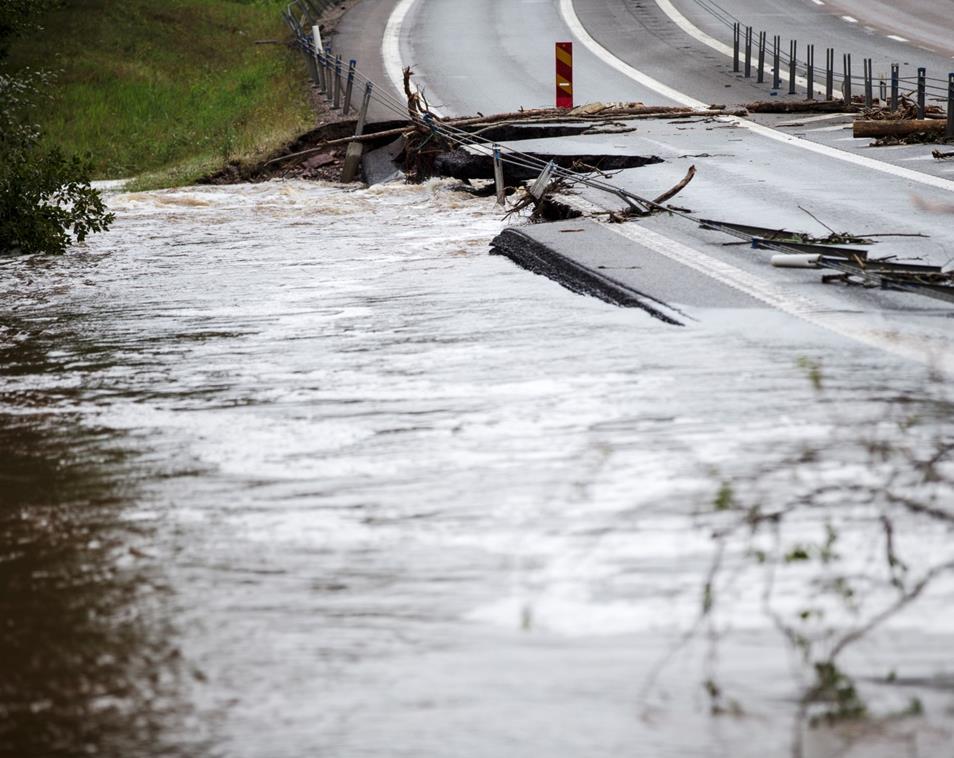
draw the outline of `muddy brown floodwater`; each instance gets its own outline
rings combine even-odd
[[[116,227],[63,257],[7,260],[0,268],[0,752],[11,757],[88,755],[299,758],[303,756],[766,756],[787,751],[797,683],[786,648],[744,593],[724,624],[735,630],[722,649],[723,674],[746,713],[712,719],[700,683],[707,676],[706,644],[690,644],[666,667],[650,697],[643,691],[648,674],[694,620],[712,545],[690,514],[709,505],[724,478],[742,487],[799,450],[822,449],[836,467],[846,429],[878,423],[897,400],[925,387],[927,371],[805,326],[787,327],[786,340],[766,339],[781,318],[768,312],[714,313],[685,330],[581,297],[485,253],[501,222],[492,202],[461,196],[444,183],[356,190],[316,184],[276,183],[110,195]],[[851,662],[862,677],[895,671],[917,684],[926,714],[894,722],[874,738],[816,738],[813,754],[950,756],[951,671],[951,586],[944,582],[873,638]],[[924,554],[944,551],[950,534],[926,531],[917,538]],[[891,709],[909,698],[870,684],[873,699]],[[805,358],[824,367],[823,395],[806,378]]]

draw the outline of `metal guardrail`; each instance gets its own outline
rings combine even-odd
[[[764,237],[757,229],[742,228],[735,224],[699,219],[689,213],[670,208],[617,187],[591,174],[581,174],[518,151],[510,151],[504,157],[498,146],[435,118],[427,111],[419,114],[372,81],[360,71],[355,60],[350,60],[342,94],[342,57],[329,45],[321,48],[317,24],[321,0],[294,0],[283,13],[294,36],[294,44],[304,55],[317,88],[329,101],[332,107],[347,115],[350,109],[354,83],[364,81],[365,89],[355,131],[356,138],[363,134],[369,105],[372,99],[403,118],[407,118],[419,127],[440,135],[450,143],[486,155],[494,160],[500,200],[502,181],[502,163],[535,170],[542,176],[560,178],[617,196],[633,209],[644,214],[654,210],[660,210],[708,228],[748,241],[757,249],[765,248],[786,254],[803,255],[810,248],[817,257],[816,266],[838,271],[837,278],[846,282],[907,292],[954,303],[954,272],[945,272],[942,267],[898,264],[886,260],[871,260],[865,252],[843,251],[830,245],[806,245]],[[360,162],[363,144],[356,141],[349,143],[343,179],[351,182]],[[834,51],[829,49],[825,74],[826,87],[830,92],[833,79]],[[791,88],[797,66],[797,45],[792,42],[788,61]],[[772,71],[777,84],[780,70],[780,38],[776,36]],[[952,129],[954,109],[948,104],[948,130]],[[948,81],[950,98],[954,98],[954,73]],[[292,9],[295,5],[305,14],[297,20]],[[746,33],[747,47],[751,46],[752,34],[750,27]],[[304,30],[305,21],[312,23],[311,35]],[[760,69],[764,70],[764,47],[760,54]],[[767,36],[763,31],[758,37],[763,47]],[[845,55],[846,71],[850,72],[850,58]],[[845,79],[849,99],[851,76]],[[751,75],[751,49],[746,72]],[[870,60],[865,71],[870,76]],[[920,69],[919,79],[926,79]],[[334,3],[324,2],[326,8]]]

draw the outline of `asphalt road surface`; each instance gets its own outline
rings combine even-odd
[[[893,61],[939,73],[946,59],[939,44],[933,53],[918,47],[927,37],[916,29],[936,25],[937,8],[900,2],[878,28],[873,10],[847,21],[830,7],[808,2],[726,0],[719,5],[728,15],[713,16],[710,5],[689,0],[523,0],[472,0],[464,4],[425,0],[367,2],[358,5],[343,25],[339,45],[358,47],[381,81],[393,81],[401,65],[411,65],[431,104],[443,114],[491,113],[549,104],[553,97],[552,48],[554,41],[575,40],[576,102],[640,100],[649,103],[739,103],[773,96],[769,86],[732,72],[731,59],[713,45],[712,39],[731,43],[731,18],[793,38],[851,53],[857,61],[870,56],[878,67]],[[929,146],[876,150],[850,137],[845,119],[771,118],[754,127],[749,121],[714,124],[641,123],[636,134],[553,140],[533,146],[560,152],[622,152],[664,157],[665,163],[621,172],[616,183],[649,198],[675,183],[694,162],[700,173],[678,201],[706,217],[824,234],[826,230],[805,213],[806,209],[839,231],[923,233],[930,239],[899,238],[878,244],[877,253],[945,265],[954,255],[950,215],[922,209],[954,203],[954,168],[931,159]],[[745,250],[723,247],[723,241],[682,222],[655,220],[648,226],[674,245],[682,245],[716,268],[723,263],[782,289],[782,308],[809,292],[817,309],[874,315],[884,334],[897,331],[933,341],[947,351],[951,306],[910,295],[821,287],[819,272],[779,272]],[[667,290],[668,275],[653,283],[653,265],[648,264],[638,284],[654,283],[654,296],[682,303],[678,289]],[[724,297],[725,282],[712,281],[712,305]],[[593,203],[614,206],[610,196],[587,193]],[[911,15],[911,32],[896,23],[903,12]],[[691,299],[706,304],[705,285]],[[391,38],[375,49],[383,34],[383,21]],[[376,21],[380,28],[373,34],[368,25]]]

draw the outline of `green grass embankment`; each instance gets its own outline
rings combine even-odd
[[[52,101],[41,107],[37,117],[47,143],[60,146],[68,153],[92,154],[96,179],[138,177],[135,186],[140,189],[187,184],[233,160],[251,161],[314,125],[314,117],[308,102],[305,69],[300,56],[276,44],[255,45],[256,40],[287,38],[280,11],[287,0],[67,0],[62,7],[43,18],[44,34],[19,40],[11,52],[11,64],[56,70]]]

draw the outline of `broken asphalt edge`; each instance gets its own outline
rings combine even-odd
[[[614,305],[642,309],[654,317],[670,325],[681,326],[686,325],[668,312],[675,308],[645,293],[632,288],[610,277],[584,266],[561,254],[554,248],[535,239],[520,229],[511,227],[504,230],[492,240],[490,254],[507,257],[522,268],[550,279],[576,294],[592,296]]]

